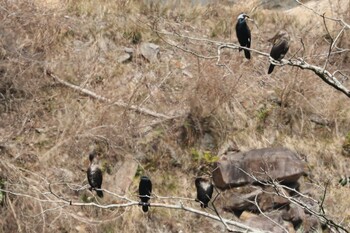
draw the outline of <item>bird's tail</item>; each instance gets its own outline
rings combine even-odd
[[[271,64],[270,65],[268,70],[268,74],[271,74],[273,72],[275,65]]]
[[[250,51],[248,50],[244,50],[245,57],[248,59],[250,59],[251,55],[250,57]]]
[[[142,208],[143,212],[148,212],[148,205],[143,205]]]
[[[100,196],[98,197],[103,198],[103,191],[99,190],[96,190],[97,196]]]

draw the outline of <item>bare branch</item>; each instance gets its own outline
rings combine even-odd
[[[110,103],[117,106],[136,111],[137,112],[142,114],[151,116],[159,118],[163,118],[168,120],[176,118],[181,116],[168,116],[161,113],[158,113],[153,111],[149,109],[139,107],[134,105],[130,105],[121,101],[119,101],[113,102],[112,100],[97,94],[91,91],[76,85],[70,83],[61,79],[50,71],[46,71],[46,74],[53,78],[56,81],[64,85],[91,97],[93,98],[101,101]]]
[[[217,210],[214,204],[215,203],[212,203],[213,209],[216,214],[220,219],[220,220],[223,224],[227,230],[227,231],[232,232],[235,230],[231,229],[223,219]]]
[[[330,17],[325,17],[326,19],[341,23],[341,24],[349,29],[350,29],[350,24],[346,23],[344,20]],[[309,7],[301,2],[299,1],[301,0],[295,0],[296,2],[307,9],[311,11],[317,15],[321,17],[323,17],[323,15],[319,13],[315,10],[313,8]]]
[[[227,68],[231,74],[234,74],[232,70],[224,64],[220,64],[221,54],[221,50],[226,48],[235,49],[246,49],[250,51],[269,58],[271,63],[278,66],[282,66],[286,65],[298,67],[302,69],[309,70],[313,72],[325,82],[332,87],[350,97],[350,90],[343,85],[336,77],[327,70],[321,67],[309,64],[302,58],[292,59],[287,60],[282,58],[282,61],[277,61],[271,58],[269,54],[255,49],[249,48],[233,43],[227,43],[206,39],[192,37],[174,33],[166,32],[155,31],[166,43],[179,49],[183,51],[191,54],[200,58],[207,59],[217,59],[216,65]],[[202,55],[189,49],[186,49],[176,44],[173,44],[169,42],[164,38],[159,35],[161,34],[174,36],[187,39],[209,43],[217,46],[217,56],[212,56]],[[338,39],[343,30],[337,35]],[[327,56],[329,56],[331,52],[327,52]],[[329,17],[324,16],[325,19]]]
[[[284,227],[279,224],[279,223],[275,221],[264,213],[261,209],[258,203],[257,199],[258,195],[256,195],[254,201],[255,206],[259,209],[258,210],[261,214],[272,222],[279,227],[285,232],[288,233],[288,230]]]
[[[17,217],[17,215],[13,207],[11,199],[8,197],[8,193],[6,194],[7,198],[6,199],[9,205],[13,215],[14,219],[16,220],[18,232],[21,233],[23,232],[19,221]],[[1,189],[0,191],[2,191]]]
[[[310,197],[305,195],[293,188],[291,188],[287,186],[279,184],[278,182],[274,180],[270,177],[270,181],[262,181],[258,179],[253,175],[240,168],[237,168],[241,171],[250,177],[256,182],[262,185],[267,186],[274,188],[275,192],[264,192],[271,194],[277,195],[286,199],[292,203],[307,211],[318,218],[319,220],[328,226],[332,229],[333,228],[337,230],[337,231],[341,230],[344,232],[348,233],[349,231],[344,228],[344,227],[337,223],[336,223],[325,214],[323,209],[321,208],[322,213],[315,210],[315,209],[298,199],[297,198],[288,196],[286,193],[279,191],[285,189],[293,192],[300,196],[305,197],[311,200],[316,204],[320,206],[320,202]],[[325,199],[326,191],[323,194],[323,200]],[[264,173],[268,175],[268,171],[264,171]],[[324,202],[321,202],[321,206],[322,204]]]
[[[347,96],[350,97],[350,90],[343,85],[342,84],[337,78],[328,71],[327,70],[323,70],[323,68],[313,65],[309,64],[302,59],[294,60],[287,60],[283,59],[281,63],[282,64],[287,64],[291,66],[295,66],[300,68],[302,69],[311,70],[325,82],[339,91],[343,93]]]
[[[331,42],[329,48],[327,57],[324,65],[323,70],[325,70],[329,61],[330,55],[331,54],[334,42],[334,40],[331,35],[329,31],[326,23],[325,14],[322,15],[324,25],[326,29],[327,33],[331,40]]]
[[[167,44],[171,46],[179,49],[183,51],[191,54],[197,57],[205,59],[214,59],[218,57],[216,56],[208,56],[202,55],[192,50],[184,48],[174,43],[172,43],[168,41],[164,38],[158,33],[157,33],[160,39],[161,39]],[[186,38],[188,37],[183,37]],[[189,36],[188,38],[190,38]]]
[[[69,208],[69,206],[91,206],[103,209],[124,208],[134,206],[139,206],[141,202],[132,200],[124,196],[119,195],[103,189],[103,191],[107,192],[117,197],[122,199],[127,202],[116,204],[100,204],[93,202],[86,203],[84,202],[78,202],[59,195],[52,190],[52,183],[49,186],[49,192],[45,193],[48,195],[52,195],[56,199],[50,199],[50,202],[58,204],[61,203],[59,206],[45,210],[43,211],[51,211],[56,210],[62,208]],[[150,206],[154,208],[155,207],[162,208],[183,210],[189,212],[205,217],[218,221],[225,223],[226,225],[230,225],[234,227],[234,231],[238,232],[255,233],[272,233],[270,232],[261,230],[250,227],[238,222],[222,218],[222,217],[205,212],[185,206],[181,201],[179,204],[154,203],[150,203]],[[36,200],[40,202],[45,202],[49,200],[40,199],[30,195],[11,191],[3,189],[0,189],[0,191],[11,194],[21,197],[28,198]],[[233,231],[232,229],[227,227],[227,229]],[[187,199],[185,198],[175,198],[178,199]]]
[[[308,70],[312,71],[318,76],[325,82],[331,86],[345,94],[346,96],[350,97],[350,90],[343,86],[341,82],[333,75],[328,71],[323,69],[323,68],[313,65],[309,64],[301,58],[288,60],[284,59],[283,58],[280,62],[273,59],[269,56],[269,54],[253,49],[245,48],[247,47],[241,47],[243,48],[259,54],[265,56],[270,57],[270,62],[274,64],[275,65],[280,66],[287,65],[299,67],[299,68]],[[226,48],[224,47],[235,49],[239,48],[241,46],[226,44],[228,45],[222,45],[221,48]]]

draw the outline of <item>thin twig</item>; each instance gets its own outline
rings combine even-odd
[[[308,212],[319,219],[325,224],[331,228],[335,228],[337,230],[341,230],[347,233],[350,232],[344,228],[346,227],[341,226],[340,224],[336,223],[331,219],[324,213],[319,212],[315,210],[310,206],[298,199],[287,195],[283,192],[278,191],[280,188],[289,190],[299,195],[300,196],[305,197],[313,201],[314,203],[318,204],[320,203],[316,200],[301,193],[295,189],[289,187],[284,185],[282,185],[277,182],[270,177],[270,181],[263,181],[258,179],[253,175],[240,168],[237,168],[241,171],[247,175],[251,178],[256,182],[260,184],[265,186],[269,186],[275,189],[275,192],[268,192],[264,191],[267,193],[274,194],[284,198]],[[324,196],[325,194],[327,192],[324,192]],[[267,174],[267,172],[264,173]]]
[[[223,224],[227,230],[227,231],[232,232],[235,230],[231,229],[223,219],[217,210],[216,206],[215,206],[213,202],[212,204],[214,211],[216,214],[220,219]]]
[[[328,35],[330,37],[331,41],[329,48],[327,57],[325,63],[323,67],[323,70],[325,70],[329,61],[330,55],[332,51],[334,40],[331,35],[329,31],[327,26],[325,16],[325,12],[322,16],[324,25]]]
[[[288,230],[277,222],[270,217],[265,214],[261,209],[257,201],[257,199],[258,195],[256,195],[254,199],[254,203],[258,210],[261,214],[272,222],[279,227],[285,232],[288,233]]]
[[[21,233],[22,233],[22,230],[21,225],[18,218],[16,213],[13,207],[11,200],[8,195],[10,193],[6,193],[6,198],[12,212],[14,219],[16,220],[18,232]],[[0,191],[2,191],[1,189]]]
[[[317,12],[317,11],[310,7],[305,4],[304,4],[299,0],[295,0],[296,2],[307,9],[311,11],[317,15],[321,17],[324,17],[329,20],[341,23],[341,24],[349,29],[350,29],[350,24],[346,23],[344,20],[330,17],[323,16],[323,15]]]

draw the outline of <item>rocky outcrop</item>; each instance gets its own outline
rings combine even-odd
[[[242,152],[227,150],[221,155],[216,168],[213,172],[213,179],[215,186],[223,190],[217,204],[222,206],[223,210],[232,213],[247,225],[263,230],[271,232],[296,232],[301,229],[305,232],[313,232],[320,229],[320,221],[303,207],[299,206],[294,203],[305,203],[308,207],[316,210],[315,203],[310,203],[311,199],[307,198],[307,195],[297,195],[300,187],[300,177],[306,173],[306,164],[291,150],[284,148],[265,148]],[[272,185],[271,181],[278,181],[286,186]]]
[[[248,185],[243,187],[235,188],[227,190],[222,194],[226,200],[224,208],[226,211],[235,212],[245,211],[248,210],[253,212],[257,212],[260,210],[257,208],[257,204],[262,212],[263,212],[281,208],[290,204],[289,200],[283,197],[276,195],[272,187],[264,187]]]
[[[297,154],[286,148],[264,148],[262,149],[257,149],[245,152],[230,152],[220,157],[219,161],[216,164],[216,168],[213,173],[213,180],[216,186],[221,189],[228,189],[228,188],[240,186],[256,182],[255,178],[260,181],[267,181],[272,179],[284,183],[295,183],[301,176],[306,174],[305,164],[297,155]]]

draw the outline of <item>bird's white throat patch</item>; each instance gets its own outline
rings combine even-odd
[[[243,13],[241,14],[237,17],[237,21],[239,19],[244,19],[245,18],[245,14]]]
[[[210,187],[211,186],[209,182],[201,182],[201,185],[204,190],[208,190]]]

